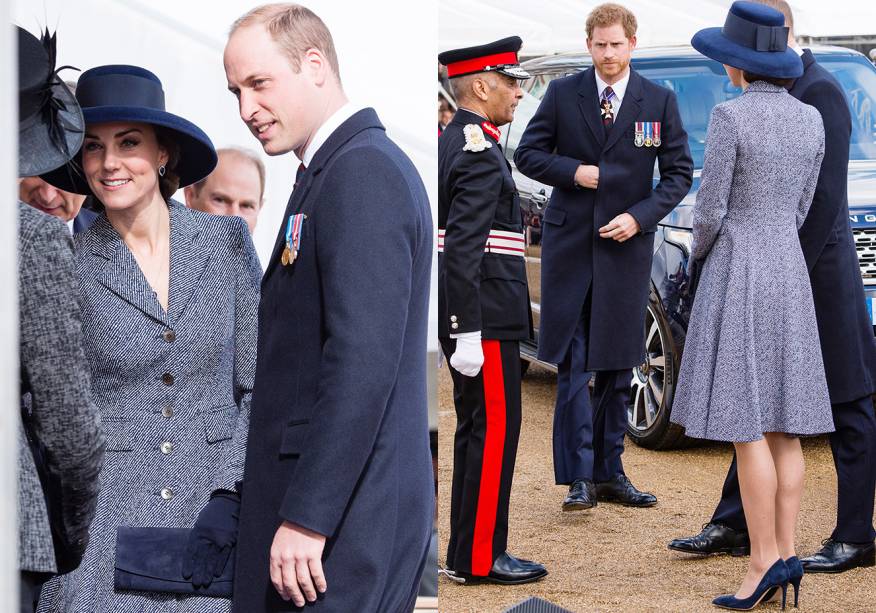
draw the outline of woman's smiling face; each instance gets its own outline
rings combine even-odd
[[[159,193],[158,168],[168,162],[168,154],[158,143],[154,128],[149,124],[130,122],[115,122],[88,125],[82,150],[82,166],[91,191],[108,210],[123,210],[140,203],[148,203]]]

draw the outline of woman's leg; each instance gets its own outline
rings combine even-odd
[[[751,552],[748,571],[736,595],[737,598],[746,598],[753,593],[765,573],[779,557],[776,536],[776,500],[777,480],[776,471],[769,445],[765,439],[746,443],[735,443],[741,496],[751,544]]]
[[[799,439],[780,433],[767,433],[765,436],[771,452],[777,476],[777,488],[775,502],[775,533],[779,553],[784,560],[795,555],[795,533],[803,488],[804,472],[804,460]]]

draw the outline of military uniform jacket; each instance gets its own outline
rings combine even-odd
[[[542,293],[539,338],[539,358],[555,364],[563,359],[583,310],[588,291],[592,291],[588,341],[588,370],[618,370],[639,365],[644,357],[644,316],[647,303],[656,224],[683,199],[691,185],[693,165],[674,93],[651,82],[631,69],[628,85],[614,124],[607,133],[602,123],[594,68],[551,82],[513,157],[520,172],[554,188],[544,215],[542,242]],[[642,231],[624,242],[600,238],[598,229],[623,212],[634,216]],[[636,146],[636,122],[661,122],[660,146]],[[577,188],[574,177],[579,164],[599,166],[598,189]],[[654,161],[659,165],[660,182],[653,187]]]
[[[511,237],[523,232],[516,188],[509,166],[496,139],[481,127],[483,117],[461,108],[439,139],[439,234],[443,228],[443,253],[439,253],[439,337],[446,338],[451,334],[480,331],[484,339],[521,340],[529,337],[531,319],[522,241]],[[466,149],[467,141],[465,131],[468,124],[478,140]],[[489,252],[488,241],[502,247]]]

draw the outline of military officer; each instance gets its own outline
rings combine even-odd
[[[518,37],[510,37],[489,44],[443,52],[437,59],[446,66],[459,109],[439,139],[439,338],[450,365],[457,418],[447,566],[460,582],[514,584],[536,581],[548,573],[542,565],[507,554],[508,507],[521,420],[519,341],[528,337],[531,324],[524,258],[524,237],[514,181],[499,144],[501,135],[498,127],[511,121],[522,92],[518,81],[530,77],[519,65],[517,54],[523,41]]]
[[[565,512],[594,508],[598,500],[640,507],[653,506],[657,501],[653,495],[636,489],[625,474],[621,460],[632,369],[644,362],[644,326],[656,224],[684,198],[691,184],[693,165],[674,93],[640,76],[629,64],[636,41],[636,18],[628,9],[613,3],[595,7],[586,21],[587,43],[594,66],[578,74],[552,80],[513,157],[520,172],[554,188],[543,218],[539,359],[559,365],[553,441],[556,484],[570,486],[562,507]],[[596,372],[592,405],[587,386],[592,372]],[[659,165],[660,182],[652,184],[655,162]]]

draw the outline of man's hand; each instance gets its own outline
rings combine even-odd
[[[314,602],[317,598],[317,592],[325,593],[327,586],[322,566],[321,558],[327,537],[287,521],[284,521],[275,534],[270,553],[270,577],[275,588],[284,600],[292,600],[297,607],[304,607],[305,601]]]
[[[450,366],[465,376],[470,377],[475,377],[480,371],[484,361],[483,349],[481,342],[481,331],[464,333],[455,336],[457,342],[455,351],[450,358]]]
[[[614,218],[606,225],[599,229],[600,237],[613,239],[619,242],[623,242],[635,235],[640,231],[640,226],[634,217],[628,213],[624,213]]]
[[[582,187],[594,189],[598,188],[599,170],[598,166],[586,165],[581,164],[576,170],[574,179],[576,184]]]

